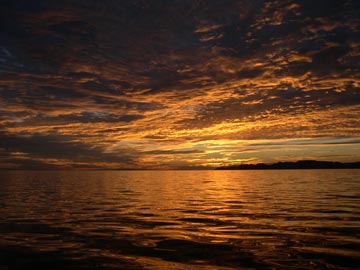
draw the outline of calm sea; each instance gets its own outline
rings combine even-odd
[[[321,269],[360,269],[360,170],[346,170],[221,171],[2,171],[0,178],[0,270],[27,269],[75,270],[103,269]]]

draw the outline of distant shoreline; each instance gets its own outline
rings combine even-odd
[[[171,168],[162,168],[164,169],[156,168],[90,168],[92,167],[86,168],[0,168],[0,171],[170,171],[177,170],[181,171],[190,170],[194,171],[211,170],[291,170],[314,169],[360,169],[360,162],[354,162],[346,163],[327,161],[305,160],[302,160],[294,162],[279,162],[271,164],[260,163],[254,164],[243,164],[227,166],[217,167],[193,167]]]
[[[216,168],[216,170],[278,170],[301,169],[360,169],[360,162],[343,163],[339,162],[320,161],[312,160],[300,160],[302,161],[290,162],[279,162],[271,164],[257,163],[259,164],[242,164],[238,165],[226,166]]]

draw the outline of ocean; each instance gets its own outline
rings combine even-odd
[[[98,269],[260,269],[360,269],[360,169],[342,170],[314,170],[218,171],[214,170],[192,171],[0,171],[0,270],[47,269],[57,270]]]

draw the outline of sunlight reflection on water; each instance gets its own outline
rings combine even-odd
[[[273,269],[357,269],[360,262],[360,170],[301,170],[297,171],[58,171],[9,171],[1,176],[0,203],[1,222],[0,267],[11,269],[62,269]]]

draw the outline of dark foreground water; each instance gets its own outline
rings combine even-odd
[[[360,170],[292,170],[288,171],[73,171],[28,171],[0,172],[0,270],[25,269],[105,269],[306,269],[360,269]]]

